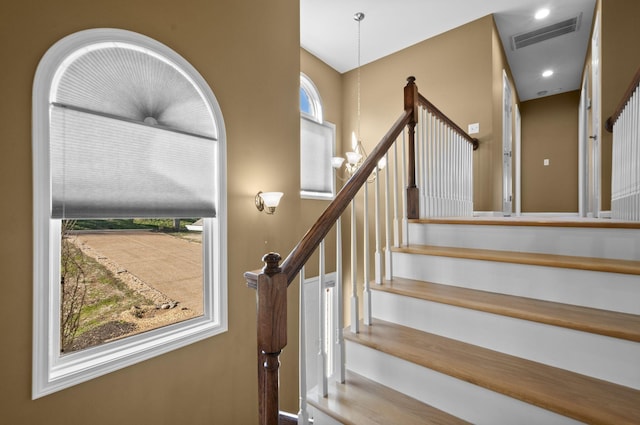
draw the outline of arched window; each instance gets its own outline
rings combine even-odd
[[[323,114],[321,98],[316,87],[309,77],[302,73],[300,75],[300,109],[302,113],[319,123],[323,123]]]
[[[334,155],[335,149],[335,125],[323,120],[323,108],[320,96],[315,85],[305,74],[301,73],[300,78],[301,141],[301,197],[311,199],[332,199],[335,195],[335,181],[331,164],[331,159]]]
[[[52,46],[40,62],[35,77],[33,95],[34,221],[34,300],[33,399],[227,330],[226,283],[226,143],[224,123],[215,97],[201,75],[177,53],[157,41],[129,31],[110,29],[94,29],[72,34]],[[99,326],[88,331],[86,323],[92,301],[112,298],[96,291],[107,291],[109,286],[96,276],[110,272],[119,291],[110,309],[124,309],[116,319],[101,317]],[[188,247],[166,232],[140,232],[143,227],[158,229],[178,224],[187,219],[200,219],[202,232],[193,237],[197,244]],[[106,328],[116,333],[95,343],[80,343],[82,332],[97,335]],[[159,316],[178,305],[177,313],[165,314],[158,327],[132,317]],[[170,281],[165,280],[158,268],[174,264]]]

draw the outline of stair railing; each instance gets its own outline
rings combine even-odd
[[[262,270],[244,273],[248,286],[257,290],[257,337],[258,361],[259,425],[277,425],[279,416],[278,385],[279,355],[287,343],[286,326],[286,310],[287,288],[317,248],[322,244],[319,273],[324,274],[324,254],[323,241],[332,228],[336,227],[336,294],[338,298],[337,329],[332,329],[331,334],[336,335],[338,380],[344,382],[344,353],[342,309],[342,235],[340,218],[349,205],[351,212],[351,284],[352,288],[351,331],[357,333],[360,320],[358,310],[360,303],[357,292],[356,194],[365,186],[364,216],[368,218],[369,201],[367,182],[375,175],[374,234],[374,282],[382,284],[383,278],[392,279],[391,246],[407,245],[408,220],[420,218],[421,207],[431,208],[433,214],[467,214],[472,211],[472,167],[472,149],[477,148],[477,140],[471,138],[433,105],[418,93],[414,77],[409,77],[404,90],[404,111],[359,168],[347,182],[314,224],[282,263],[278,253],[268,253],[263,258],[265,265]],[[366,270],[362,303],[364,307],[364,325],[371,324],[371,304],[368,277],[370,264],[366,253],[364,268]],[[318,372],[319,394],[326,396],[326,353],[322,352],[324,344],[321,340]],[[298,423],[305,423],[308,417],[306,410],[306,378],[302,377],[300,382],[301,402]],[[433,191],[423,192],[418,188],[416,175],[423,186],[429,184],[433,178],[437,180]],[[368,228],[364,233],[364,247],[370,248]],[[385,246],[382,247],[381,227],[384,227]],[[384,170],[379,164],[383,158],[388,162]],[[384,191],[384,221],[381,209],[382,197]],[[323,277],[319,276],[320,294],[323,289]],[[300,374],[306,374],[303,359]],[[460,157],[454,161],[447,160],[447,156]],[[453,179],[456,183],[448,183],[446,179]],[[422,124],[416,132],[419,119]],[[398,191],[398,185],[407,189]],[[398,216],[402,207],[402,217]]]
[[[420,109],[420,124],[417,131],[418,150],[419,180],[421,191],[421,200],[420,209],[423,213],[423,217],[462,216],[473,216],[473,151],[477,149],[479,145],[478,139],[470,137],[467,133],[440,111],[436,106],[420,95],[419,99]]]
[[[613,133],[612,158],[612,169],[611,210],[612,218],[633,221],[640,221],[640,68],[635,76],[620,102],[615,112],[605,123],[606,130]]]

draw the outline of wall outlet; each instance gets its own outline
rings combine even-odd
[[[479,133],[479,123],[468,124],[468,134],[475,134]]]
[[[548,159],[544,159],[543,161],[543,165],[545,166],[549,166],[550,162],[550,160]]]

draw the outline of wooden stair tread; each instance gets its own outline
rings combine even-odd
[[[599,258],[536,253],[468,248],[421,245],[413,245],[406,247],[395,247],[391,249],[396,252],[469,259],[543,266],[606,272],[640,275],[640,261]]]
[[[466,308],[542,323],[592,333],[633,341],[640,342],[640,315],[629,314],[521,297],[459,287],[401,278],[395,278],[391,281],[385,280],[379,285],[374,283],[370,284],[370,289]]]
[[[636,423],[640,415],[640,391],[568,371],[421,331],[375,319],[371,327],[362,325],[358,334],[345,330],[345,339],[355,342],[459,379],[587,423],[616,424]]]
[[[347,371],[345,384],[330,381],[328,394],[326,398],[313,391],[308,396],[308,403],[337,420],[348,425],[360,425],[364,424],[385,425],[396,423],[405,425],[446,424],[465,424],[469,423],[408,396],[353,372]]]
[[[447,217],[412,219],[409,220],[410,223],[433,224],[452,224],[475,225],[510,226],[533,227],[567,227],[590,228],[615,229],[640,229],[640,222],[636,222],[610,219],[599,219],[572,217],[547,217],[522,216],[518,217]]]

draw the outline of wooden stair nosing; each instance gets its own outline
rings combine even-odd
[[[383,321],[374,318],[372,326],[361,325],[359,334],[354,334],[345,328],[344,338],[348,340],[456,378],[569,417],[592,424],[633,424],[640,418],[640,391],[631,388],[498,352],[451,339]]]
[[[541,217],[535,218],[516,218],[512,217],[508,218],[492,217],[444,217],[440,218],[432,218],[408,219],[409,223],[430,224],[482,225],[503,226],[526,227],[560,227],[608,229],[640,229],[640,222],[634,222],[605,219],[590,219],[548,218]]]
[[[347,425],[360,425],[364,424],[379,425],[394,423],[406,425],[415,425],[432,424],[445,425],[468,424],[467,422],[376,382],[368,379],[351,371],[347,371],[345,384],[333,381],[329,384],[329,393],[327,397],[321,397],[315,390],[309,394],[307,400],[309,404],[335,419]]]
[[[614,273],[640,275],[640,261],[598,258],[536,253],[469,248],[451,247],[427,245],[411,245],[413,246],[391,248],[395,252],[445,257],[489,261],[531,265]]]
[[[371,289],[449,305],[481,311],[530,321],[637,342],[640,342],[640,315],[623,313],[509,295],[403,278],[395,278],[390,281],[385,279],[381,284],[371,283]]]

